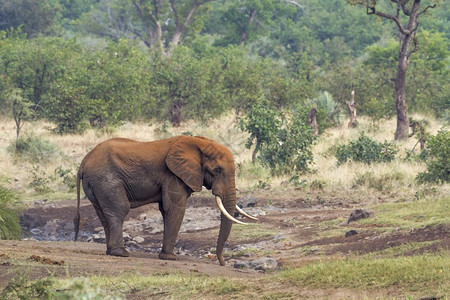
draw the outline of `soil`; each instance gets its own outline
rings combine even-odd
[[[157,205],[149,205],[131,210],[126,221],[127,246],[130,250],[130,257],[124,258],[105,255],[106,247],[102,240],[102,228],[93,208],[87,198],[81,201],[81,228],[79,241],[75,242],[72,223],[76,210],[76,200],[50,203],[43,201],[36,202],[25,211],[22,217],[22,223],[25,229],[25,239],[20,241],[2,241],[0,245],[0,288],[4,288],[21,268],[29,270],[31,279],[47,276],[51,273],[60,278],[93,275],[111,275],[137,271],[142,274],[154,274],[164,272],[192,273],[232,278],[244,278],[264,276],[266,269],[240,269],[232,267],[236,261],[249,261],[264,258],[272,258],[276,259],[278,269],[288,265],[299,265],[331,255],[343,256],[352,253],[362,254],[379,251],[413,242],[429,242],[401,254],[406,255],[434,251],[450,248],[450,225],[430,226],[407,231],[397,230],[381,230],[377,227],[360,225],[357,221],[347,224],[347,219],[353,210],[360,208],[352,204],[344,204],[337,199],[308,202],[301,200],[278,201],[258,198],[252,206],[244,208],[247,212],[259,216],[258,229],[263,234],[248,234],[240,237],[241,230],[233,230],[225,248],[227,266],[221,267],[213,254],[217,237],[219,222],[219,214],[212,197],[191,197],[177,242],[178,261],[161,261],[157,257],[162,241],[162,229],[161,218]],[[343,232],[354,230],[354,234],[325,237],[319,235],[324,225],[338,218],[335,226],[344,229]],[[334,298],[335,291],[329,293],[321,291],[327,297]],[[250,248],[258,251],[244,251]]]

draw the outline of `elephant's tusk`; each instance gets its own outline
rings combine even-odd
[[[250,215],[244,211],[237,205],[236,206],[236,210],[241,214],[246,217],[254,220],[258,220],[259,219],[255,217]]]
[[[248,225],[249,224],[240,221],[232,217],[227,211],[223,205],[221,198],[218,196],[216,196],[216,201],[219,208],[223,215],[229,219],[230,220],[236,223],[244,225]]]

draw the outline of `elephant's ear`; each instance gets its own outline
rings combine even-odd
[[[204,176],[201,163],[202,159],[202,153],[194,137],[182,136],[171,147],[166,158],[166,163],[169,169],[194,191],[199,192],[201,191],[203,184]]]

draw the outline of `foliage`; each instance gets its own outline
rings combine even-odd
[[[363,132],[361,132],[360,136],[357,140],[351,141],[346,145],[339,145],[336,149],[335,157],[337,158],[337,164],[339,165],[345,163],[349,160],[357,162],[362,162],[368,164],[383,162],[389,162],[393,160],[395,156],[398,151],[393,144],[386,141],[384,143],[380,143],[374,140],[369,137]]]
[[[386,174],[379,175],[379,176],[376,175],[372,171],[361,173],[356,173],[353,184],[354,187],[365,186],[376,190],[382,192],[390,192],[394,190],[399,185],[398,183],[405,177],[404,173],[397,171],[393,171]]]
[[[317,97],[308,101],[309,105],[317,108],[317,123],[318,121],[320,131],[323,132],[327,128],[341,124],[343,120],[344,115],[340,106],[333,98],[331,94],[326,91],[320,93]]]
[[[2,0],[0,3],[0,30],[3,30],[12,28],[16,29],[20,28],[30,38],[38,36],[42,34],[45,35],[55,34],[59,31],[60,11],[60,6],[59,1],[55,0],[46,1],[36,0]]]
[[[441,129],[437,135],[429,137],[427,144],[428,159],[426,160],[427,170],[424,172],[419,173],[417,177],[418,181],[424,183],[424,182],[441,183],[450,182],[450,165],[449,161],[450,153],[450,132],[445,129]]]
[[[21,239],[21,231],[22,229],[20,225],[19,210],[18,211],[16,196],[14,192],[4,186],[3,182],[7,181],[0,177],[0,239]]]
[[[179,126],[182,120],[187,119],[199,118],[204,121],[210,118],[219,116],[224,110],[227,104],[222,93],[222,75],[220,71],[220,66],[216,60],[207,58],[199,59],[195,57],[190,49],[181,46],[176,48],[171,57],[165,57],[159,56],[154,60],[152,81],[155,85],[151,93],[157,101],[157,105],[158,114],[167,118],[171,121],[173,126]]]
[[[59,299],[63,300],[68,299],[78,299],[95,300],[106,299],[108,300],[123,299],[122,297],[109,295],[98,288],[92,286],[87,279],[75,279],[65,290],[57,290],[57,282],[53,276],[46,277],[34,281],[30,281],[29,277],[25,272],[20,272],[14,276],[11,282],[5,287],[0,295],[2,299],[8,300],[11,299]]]
[[[76,175],[73,170],[75,169],[73,168],[65,169],[60,166],[58,166],[54,171],[55,176],[61,178],[62,178],[63,184],[65,184],[69,191],[71,192],[75,191],[76,187]]]
[[[311,133],[311,128],[305,123],[307,112],[305,109],[296,111],[296,113],[286,117],[285,113],[270,107],[267,100],[262,99],[253,105],[246,116],[240,122],[241,129],[250,133],[246,146],[249,149],[255,143],[255,148],[253,152],[253,162],[258,151],[260,153],[259,157],[263,163],[270,167],[273,174],[288,174],[297,172],[302,173],[310,171],[310,166],[313,160],[311,148],[315,138]]]
[[[41,137],[32,135],[31,134],[26,136],[21,137],[10,146],[8,150],[13,153],[17,156],[23,159],[36,163],[47,163],[61,155],[61,153],[57,147],[49,141]]]
[[[34,165],[31,171],[30,172],[32,176],[32,179],[29,185],[38,193],[41,194],[48,194],[54,192],[49,186],[50,182],[54,181],[54,177],[48,177],[44,170],[41,169],[38,165]]]
[[[30,120],[33,114],[33,110],[31,109],[32,103],[28,99],[24,99],[21,94],[22,94],[22,90],[17,88],[10,91],[7,95],[7,99],[11,104],[12,108],[13,116],[16,126],[16,141],[20,136],[20,132],[25,122],[26,121]]]

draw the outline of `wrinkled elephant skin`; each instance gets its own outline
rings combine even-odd
[[[236,205],[235,168],[233,157],[228,148],[212,140],[202,137],[178,136],[172,138],[149,142],[139,142],[123,138],[115,138],[102,142],[86,155],[79,168],[77,176],[77,187],[78,209],[75,221],[76,241],[78,234],[80,217],[79,213],[81,181],[84,192],[93,205],[105,231],[107,248],[106,254],[125,257],[130,255],[124,246],[122,227],[124,220],[130,209],[151,203],[158,203],[164,222],[163,244],[159,259],[175,260],[174,247],[185,212],[187,199],[194,192],[200,192],[203,185],[223,201],[224,212],[233,215]],[[232,222],[222,212],[217,248],[217,255],[221,265],[224,265],[222,250],[231,230]]]

